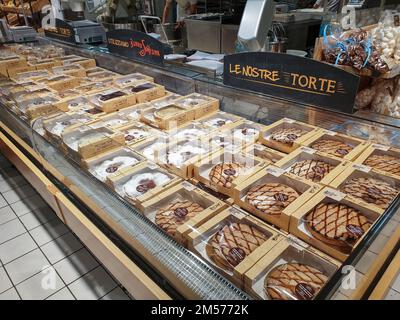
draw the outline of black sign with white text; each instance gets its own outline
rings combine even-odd
[[[249,52],[225,56],[224,61],[224,76],[223,80],[224,84],[232,86],[283,98],[347,113],[354,113],[353,107],[359,83],[359,77],[351,73],[342,70],[331,65],[306,58],[285,54],[265,52]]]
[[[159,65],[163,65],[165,51],[164,44],[156,39],[142,32],[133,30],[114,30],[107,32],[107,44],[109,52],[131,59]]]
[[[55,27],[47,27],[44,29],[44,33],[46,37],[52,38],[58,40],[71,43],[76,43],[75,38],[75,34],[73,29],[71,25],[64,21],[59,19],[55,19]]]

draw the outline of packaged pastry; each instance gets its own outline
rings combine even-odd
[[[97,117],[97,120],[89,124],[93,128],[98,128],[105,127],[109,128],[113,130],[118,130],[119,127],[125,126],[133,122],[132,120],[124,115],[124,113],[117,112],[113,112]]]
[[[133,145],[137,143],[145,140],[149,138],[156,137],[160,135],[159,131],[142,123],[138,122],[133,123],[126,126],[120,127],[116,130],[123,133],[124,135],[125,143],[128,145]]]
[[[132,146],[132,149],[144,157],[148,160],[152,162],[157,162],[157,153],[156,151],[161,148],[166,148],[167,144],[171,143],[170,142],[168,137],[164,136],[160,135],[162,136],[153,137],[149,138],[138,143]]]
[[[261,219],[274,225],[286,231],[289,231],[290,216],[302,205],[321,189],[320,186],[305,179],[294,177],[283,170],[273,166],[268,167],[258,172],[245,180],[234,188],[234,200],[235,204]]]
[[[274,164],[278,167],[283,169],[287,172],[313,182],[327,185],[343,171],[349,162],[338,158],[329,157],[310,148],[306,147],[300,147],[300,148],[291,153]]]
[[[50,58],[46,58],[48,59],[44,59],[30,60],[28,64],[29,65],[34,66],[36,70],[52,70],[53,67],[60,66],[62,65],[62,62],[58,60]]]
[[[94,120],[88,115],[82,115],[71,113],[70,114],[66,113],[62,113],[55,116],[47,118],[43,120],[43,128],[47,136],[53,143],[57,144],[61,143],[62,139],[62,135],[66,130],[70,130],[88,122],[89,122]]]
[[[77,56],[70,56],[66,59],[63,59],[63,65],[79,64],[81,66],[86,69],[90,69],[96,67],[96,61],[97,60],[88,58]]]
[[[289,153],[293,151],[298,148],[301,144],[316,134],[319,130],[318,128],[304,123],[292,120],[293,119],[284,118],[266,127],[264,131],[260,136],[260,141],[265,145],[269,147],[285,153]]]
[[[67,75],[54,75],[49,77],[47,77],[36,81],[40,82],[38,83],[43,83],[54,90],[58,91],[59,90],[72,89],[78,86],[79,84],[78,78],[69,76]]]
[[[91,174],[102,182],[106,182],[107,177],[111,175],[116,176],[120,174],[121,170],[133,167],[139,164],[143,159],[142,157],[137,154],[127,147],[117,147],[106,152],[102,153],[90,158],[84,159],[83,163],[85,167]]]
[[[103,70],[97,70],[98,68],[99,67],[92,69],[86,69],[86,77],[92,80],[99,81],[101,81],[108,80],[112,82],[118,75],[117,73],[107,70],[101,68],[99,68]]]
[[[231,151],[242,150],[248,147],[252,144],[251,141],[234,138],[229,132],[222,132],[213,130],[206,139],[211,148],[213,152],[218,151],[222,149],[224,150]]]
[[[67,75],[74,77],[86,77],[86,70],[82,67],[79,65],[70,65],[66,66],[57,66],[52,68],[52,72],[56,75],[64,74]]]
[[[342,193],[330,188],[325,187],[310,200],[292,214],[290,224],[290,233],[294,235],[316,248],[341,261],[345,261],[349,254],[358,244],[374,223],[380,216],[380,214],[358,203],[354,203]]]
[[[265,255],[250,269],[244,274],[244,290],[256,299],[267,300],[310,300],[315,299],[319,292],[338,269],[340,267],[340,263],[321,252],[311,247],[302,241],[292,236],[284,238]]]
[[[242,182],[266,166],[265,162],[260,159],[247,155],[239,151],[233,151],[221,150],[205,157],[194,165],[194,178],[211,188],[228,196],[233,197],[234,193],[234,187]]]
[[[381,174],[372,170],[368,167],[357,164],[349,164],[347,168],[335,179],[330,184],[330,186],[344,193],[352,201],[366,206],[379,213],[383,213],[400,192],[400,179]]]
[[[165,91],[165,96],[162,97],[151,101],[151,106],[158,108],[164,107],[169,105],[174,104],[174,101],[179,98],[181,97],[181,95],[167,91]]]
[[[99,81],[99,82],[86,83],[76,87],[75,90],[76,90],[82,95],[90,95],[104,90],[105,86],[105,84],[104,83]]]
[[[236,208],[232,207],[227,209],[193,230],[192,232],[187,235],[189,249],[203,258],[212,265],[220,272],[226,276],[234,283],[240,287],[243,287],[244,281],[244,274],[252,267],[270,250],[283,238],[276,230],[257,219]]]
[[[325,130],[321,130],[321,131],[302,144],[320,152],[321,153],[338,158],[351,161],[357,158],[360,153],[365,150],[369,143],[369,142],[360,139],[337,133],[333,131]]]
[[[117,111],[117,113],[124,117],[129,119],[132,121],[136,121],[140,120],[141,115],[144,110],[150,107],[150,105],[146,103],[142,104],[136,104],[132,106]]]
[[[235,141],[236,140],[244,140],[253,143],[258,141],[260,133],[264,129],[262,125],[252,122],[248,121],[244,121],[239,124],[238,125],[233,127],[226,130],[222,129],[221,131],[224,133],[229,133]]]
[[[169,136],[177,140],[183,140],[181,139],[192,140],[197,140],[202,139],[211,132],[212,132],[212,128],[206,127],[201,124],[197,122],[190,122],[190,123],[179,128],[175,128],[172,130],[166,132]]]
[[[373,144],[365,150],[354,162],[370,167],[375,171],[385,175],[393,176],[399,178],[400,178],[400,149],[390,147],[378,144]]]
[[[84,125],[83,125],[73,130],[71,130],[62,134],[63,144],[64,151],[78,161],[96,156],[97,155],[117,147],[123,146],[125,141],[122,133],[115,132],[107,128],[94,129]]]
[[[149,104],[149,108],[143,109],[141,113],[141,117],[140,120],[145,123],[154,127],[158,128],[162,130],[175,130],[183,125],[184,125],[192,120],[194,116],[192,112],[186,109],[173,104],[157,108]]]
[[[10,94],[11,99],[12,99],[18,103],[34,99],[35,98],[56,97],[58,98],[55,91],[52,90],[42,86],[43,85],[39,85],[35,87],[33,86],[28,89],[24,89],[20,91],[16,92]]]
[[[201,142],[201,140],[185,140],[174,141],[161,148],[158,148],[155,153],[156,155],[156,163],[177,175],[185,179],[193,177],[193,170],[194,164],[210,153],[210,149],[208,145]]]
[[[34,66],[28,65],[24,65],[26,66],[11,67],[7,68],[7,73],[9,78],[14,79],[15,79],[16,75],[17,75],[20,73],[24,73],[37,71],[37,70]],[[24,81],[23,79],[22,81]]]
[[[195,228],[211,218],[226,207],[226,204],[192,185],[188,182],[182,182],[169,188],[163,192],[153,197],[140,205],[141,210],[144,215],[169,235],[181,243],[186,244],[185,236]]]
[[[56,108],[53,104],[59,100],[56,97],[52,95],[36,97],[33,95],[32,99],[22,101],[17,103],[17,107],[19,111],[22,115],[27,117],[28,120],[31,120],[40,116],[44,116],[52,114],[59,112],[58,108]]]
[[[124,91],[135,96],[138,103],[143,103],[151,101],[162,97],[165,96],[165,90],[164,86],[159,85],[152,82],[145,81],[141,81],[123,88]]]
[[[199,122],[203,125],[211,128],[220,130],[222,129],[226,129],[233,126],[238,122],[242,120],[243,119],[239,117],[232,114],[226,113],[222,111],[219,111],[211,115],[208,115],[204,117],[197,120]]]
[[[2,57],[0,60],[0,74],[5,76],[7,77],[8,76],[7,69],[12,68],[16,68],[23,67],[27,66],[27,60],[16,55],[11,55],[7,57]]]
[[[152,199],[159,194],[167,190],[182,181],[181,179],[168,172],[151,162],[141,162],[135,166],[126,168],[119,170],[119,175],[108,175],[106,182],[113,190],[136,207],[141,209],[141,204]]]
[[[114,84],[119,87],[125,87],[136,83],[141,81],[154,82],[153,78],[140,73],[133,73],[129,74],[120,76],[114,78]]]
[[[36,71],[31,71],[19,73],[17,74],[13,77],[11,79],[17,82],[24,81],[32,80],[33,81],[51,77],[53,75],[46,70],[34,70]]]
[[[103,111],[107,113],[113,112],[136,104],[136,99],[135,95],[119,89],[115,88],[109,88],[103,91],[99,91],[94,94],[89,96],[88,98],[91,103],[95,105]]]
[[[219,101],[218,99],[207,96],[197,93],[192,93],[192,94],[182,97],[176,100],[175,103],[177,105],[194,111],[194,118],[195,120],[199,119],[204,116],[217,112],[219,109]]]
[[[262,159],[268,164],[273,164],[280,160],[286,156],[287,155],[281,152],[267,147],[261,144],[257,143],[254,144],[251,144],[244,149],[244,152],[252,156],[255,156]]]

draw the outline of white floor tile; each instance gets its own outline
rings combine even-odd
[[[69,229],[57,218],[45,224],[31,230],[30,229],[30,233],[39,246],[41,246],[69,232]]]
[[[98,263],[89,252],[88,250],[84,248],[62,260],[55,264],[54,266],[58,273],[67,285],[80,277],[96,267]]]
[[[22,186],[27,185],[27,182],[23,176],[17,176],[1,181],[0,184],[0,192],[3,193],[8,191]]]
[[[398,273],[398,275],[395,281],[393,282],[392,287],[395,290],[399,292],[400,292],[400,273]]]
[[[14,211],[17,215],[17,216],[21,216],[34,210],[39,208],[46,207],[47,207],[47,205],[44,200],[39,196],[41,195],[36,195],[23,199],[23,201],[18,201],[12,204],[11,206]]]
[[[382,234],[379,234],[375,239],[371,245],[368,250],[374,253],[379,254],[382,250],[385,245],[389,239],[388,237]]]
[[[0,208],[4,207],[4,206],[8,205],[8,204],[1,194],[0,195]]]
[[[64,284],[61,279],[57,274],[54,269],[55,268],[50,267],[42,272],[28,279],[16,286],[18,292],[23,300],[42,300],[46,298],[55,293],[64,287]]]
[[[67,256],[73,253],[82,248],[82,243],[71,233],[67,233],[59,238],[42,246],[41,249],[44,253],[50,262],[53,264],[61,260]]]
[[[102,298],[100,299],[103,300],[130,300],[130,299],[120,287],[118,287],[106,295]]]
[[[75,300],[75,299],[67,287],[65,287],[56,293],[46,299],[47,300]]]
[[[36,274],[40,272],[44,269],[50,266],[48,261],[40,250],[36,249],[36,250],[32,251],[21,257],[9,263],[4,266],[14,284],[17,284]]]
[[[26,232],[26,230],[22,224],[18,219],[15,219],[1,225],[0,226],[0,244]]]
[[[31,237],[27,232],[21,235],[0,245],[0,258],[4,265],[15,259],[37,248],[37,246]]]
[[[390,289],[385,298],[385,300],[400,300],[400,292],[398,292],[392,289]]]
[[[363,274],[366,274],[371,267],[372,264],[376,259],[378,255],[370,251],[366,251],[359,261],[357,262],[356,269]]]
[[[3,193],[3,196],[9,204],[11,204],[24,199],[28,197],[32,196],[36,194],[36,192],[30,185],[26,185],[21,187],[13,189]]]
[[[83,277],[70,284],[69,287],[74,296],[79,300],[95,300],[101,298],[115,288],[117,285],[115,282],[102,267],[99,267],[87,274]]]
[[[14,288],[12,288],[8,290],[1,294],[0,295],[0,300],[21,300],[17,292]]]
[[[13,211],[10,206],[6,206],[2,208],[0,208],[0,224],[2,224],[12,220],[16,218],[17,217]]]
[[[49,207],[44,207],[46,208],[39,208],[35,210],[20,217],[21,222],[23,223],[25,227],[29,230],[33,229],[54,219],[57,217],[53,210]]]
[[[0,293],[1,293],[9,289],[13,286],[12,283],[9,278],[6,272],[3,267],[0,267]]]

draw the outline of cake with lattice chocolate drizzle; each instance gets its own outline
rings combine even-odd
[[[186,222],[196,215],[204,210],[202,206],[197,203],[191,201],[185,200],[177,200],[167,206],[162,208],[157,211],[155,219],[155,223],[162,229],[167,233],[173,237],[178,227]]]
[[[241,262],[250,254],[267,240],[268,236],[255,227],[251,225],[243,223],[231,223],[221,228],[218,232],[211,237],[206,246],[206,250],[207,254],[214,263],[221,268],[230,271]]]
[[[223,162],[216,165],[210,170],[209,177],[211,183],[223,187],[228,188],[228,189],[232,187],[232,181],[240,175],[240,173],[244,171],[245,167],[242,163],[228,162]]]
[[[334,203],[320,203],[308,214],[306,215],[305,220],[306,225],[315,238],[327,244],[342,247],[349,249],[353,244],[367,232],[371,225],[367,218],[358,210],[344,204]]]
[[[299,194],[292,188],[283,184],[279,183],[264,183],[266,184],[255,185],[247,192],[246,196],[245,201],[258,210],[266,214],[277,215],[281,214],[284,209],[291,203],[299,197]]]
[[[326,162],[319,160],[304,160],[295,163],[291,166],[289,172],[306,179],[315,182],[320,182],[328,173],[334,169],[334,166]]]
[[[386,209],[399,192],[388,183],[383,180],[363,177],[348,180],[340,187],[340,191],[351,195],[356,198],[364,200],[365,202],[374,204],[383,209]]]
[[[400,175],[400,158],[389,155],[383,155],[375,154],[377,155],[372,155],[367,158],[364,162],[364,166],[365,165],[369,166],[375,169],[382,170],[382,171],[397,175]]]
[[[312,300],[324,285],[329,278],[319,270],[308,265],[297,263],[285,263],[273,268],[267,275],[264,282],[264,289],[267,295],[273,300]]]
[[[292,145],[296,139],[297,139],[306,133],[305,131],[299,128],[293,127],[291,128],[287,128],[279,129],[273,132],[272,133],[270,137],[273,140],[278,142],[287,144]]]
[[[326,139],[322,139],[313,143],[310,147],[318,151],[322,152],[338,157],[342,158],[349,154],[353,149],[353,147],[343,142],[336,140]]]

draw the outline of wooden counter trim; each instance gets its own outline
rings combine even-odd
[[[0,133],[0,149],[4,154],[16,167],[53,209],[60,218],[80,239],[114,276],[130,293],[136,299],[158,299],[167,300],[171,299],[167,294],[115,245],[68,199],[57,189],[54,185],[23,153],[2,133]],[[18,143],[22,142],[21,147],[26,148],[29,153],[46,166],[46,162],[39,155],[2,123],[0,123],[1,127],[15,139]]]

